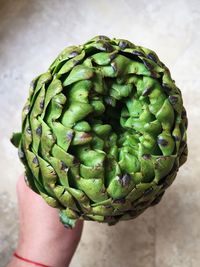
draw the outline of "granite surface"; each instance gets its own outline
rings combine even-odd
[[[189,150],[189,157],[188,161],[179,172],[177,178],[172,187],[168,190],[160,204],[150,209],[134,221],[122,222],[113,227],[90,222],[86,222],[82,240],[70,266],[75,267],[115,267],[129,266],[140,267],[200,267],[200,151],[199,137],[200,121],[200,58],[199,54],[200,42],[200,0],[171,0],[167,1],[157,0],[151,1],[145,0],[135,1],[128,0],[96,1],[92,0],[78,1],[61,0],[57,1],[49,0],[0,0],[0,165],[1,169],[0,192],[0,267],[4,267],[10,256],[17,240],[17,211],[15,185],[18,176],[23,170],[17,156],[17,151],[9,144],[9,138],[13,130],[19,130],[21,110],[28,93],[29,84],[33,77],[46,70],[53,59],[64,47],[73,44],[79,44],[96,35],[100,34],[128,39],[133,42],[153,49],[171,70],[173,77],[182,91],[185,105],[188,112],[189,122],[188,136]]]

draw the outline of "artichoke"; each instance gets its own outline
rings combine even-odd
[[[25,167],[26,179],[28,185],[36,192],[41,195],[50,206],[60,209],[60,217],[63,224],[72,228],[78,218],[86,220],[105,222],[112,225],[121,220],[128,220],[136,217],[149,207],[158,203],[161,199],[165,191],[173,182],[180,166],[186,161],[187,155],[186,133],[187,123],[187,118],[180,91],[171,77],[169,70],[152,50],[135,45],[129,41],[121,39],[110,39],[105,36],[97,36],[82,45],[66,47],[58,56],[46,72],[40,75],[31,82],[29,96],[22,113],[22,128],[21,133],[15,133],[12,138],[13,144],[18,147],[18,154]]]

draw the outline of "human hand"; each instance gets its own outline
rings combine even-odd
[[[74,229],[66,229],[59,220],[58,214],[58,210],[48,206],[42,198],[34,192],[25,184],[24,178],[22,175],[17,182],[17,192],[19,208],[19,218],[20,222],[19,229],[19,240],[16,253],[22,257],[48,266],[57,267],[66,267],[68,266],[80,240],[83,226],[83,222],[79,220]],[[34,266],[34,265],[22,261],[15,257],[13,258],[7,267],[13,267]]]

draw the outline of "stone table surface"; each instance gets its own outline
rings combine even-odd
[[[17,240],[17,211],[15,185],[18,175],[24,170],[17,157],[17,150],[10,145],[9,138],[13,130],[19,130],[21,110],[28,93],[29,84],[33,77],[46,70],[53,59],[64,47],[73,44],[79,44],[96,35],[100,34],[127,39],[137,44],[152,48],[166,64],[170,68],[173,77],[182,91],[185,105],[188,112],[189,122],[188,136],[189,148],[189,158],[187,164],[179,171],[178,176],[172,187],[168,190],[160,204],[148,210],[136,220],[120,223],[114,227],[88,222],[85,225],[84,233],[76,254],[70,266],[75,267],[115,267],[129,266],[140,267],[200,267],[200,143],[199,139],[200,117],[200,0],[170,0],[166,1],[158,0],[151,1],[145,0],[135,1],[128,0],[98,1],[92,0],[78,1],[60,0],[56,1],[50,0],[0,0],[0,166],[1,170],[0,191],[0,267],[5,266],[8,261]]]

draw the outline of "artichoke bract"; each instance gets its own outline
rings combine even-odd
[[[110,39],[105,36],[97,36],[82,45],[66,47],[59,55],[51,65],[48,70],[32,81],[28,99],[23,110],[21,133],[15,133],[12,138],[13,144],[18,147],[18,154],[25,167],[26,179],[28,184],[35,192],[39,193],[50,206],[60,209],[60,218],[65,226],[73,227],[77,218],[114,224],[121,220],[128,220],[136,217],[149,207],[158,203],[161,199],[167,187],[171,185],[175,178],[179,167],[186,161],[187,155],[186,133],[187,123],[187,118],[180,91],[171,77],[169,70],[152,50],[135,45],[129,41],[121,39]]]

